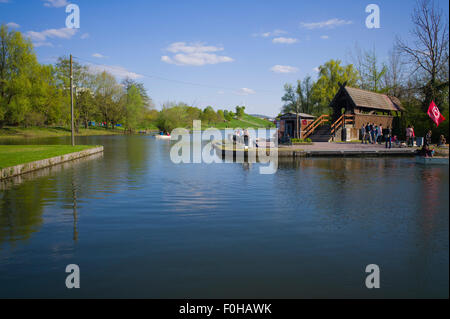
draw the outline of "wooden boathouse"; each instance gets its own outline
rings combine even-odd
[[[401,113],[405,111],[399,100],[395,97],[356,88],[348,87],[344,82],[330,104],[332,115],[323,115],[311,122],[302,132],[302,138],[306,138],[310,137],[313,141],[347,141],[359,139],[360,130],[363,124],[372,123],[376,125],[381,125],[385,128],[390,126],[394,131],[400,127],[400,119]]]

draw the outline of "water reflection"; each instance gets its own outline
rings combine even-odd
[[[259,175],[261,163],[175,164],[170,161],[170,143],[145,136],[83,137],[77,144],[100,144],[105,146],[104,156],[80,160],[25,175],[0,183],[0,296],[42,296],[43,291],[30,288],[23,292],[18,287],[26,281],[28,286],[39,287],[39,277],[47,283],[45,291],[50,296],[67,296],[57,274],[69,263],[83,264],[84,274],[94,283],[79,293],[84,297],[269,297],[371,297],[370,292],[361,288],[360,276],[354,276],[369,263],[381,263],[385,280],[391,284],[376,297],[445,296],[448,292],[448,167],[428,167],[416,165],[413,159],[351,158],[279,158],[278,171],[272,175]],[[329,270],[339,270],[339,276]]]
[[[88,162],[98,160],[104,156],[101,152],[90,156],[28,173],[8,179],[0,181],[0,247],[3,242],[9,242],[13,243],[19,240],[28,240],[34,232],[38,232],[43,222],[43,215],[46,206],[58,200],[60,195],[57,189],[64,189],[60,184],[59,175],[69,172],[68,177],[64,179],[64,183],[70,183],[71,197],[72,201],[74,224],[74,240],[77,239],[76,225],[77,215],[77,191],[75,170],[79,169]]]

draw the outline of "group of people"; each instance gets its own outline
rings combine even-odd
[[[362,124],[361,130],[362,144],[371,144],[382,143],[383,139],[384,139],[387,148],[392,148],[393,137],[392,134],[392,129],[388,126],[387,128],[383,128],[382,124],[376,125],[373,123]]]
[[[417,151],[417,154],[421,156],[428,157],[433,157],[435,153],[435,151],[434,150],[430,148],[432,141],[432,132],[433,131],[429,130],[426,135],[422,148]],[[437,147],[446,145],[447,142],[444,135],[440,135],[437,145]]]
[[[362,124],[361,130],[362,142],[364,144],[375,144],[379,142],[381,142],[381,138],[383,135],[383,129],[381,124],[378,126],[373,123]]]
[[[245,130],[237,129],[234,133],[233,137],[233,141],[235,142],[237,141],[241,142],[243,140],[244,145],[247,147],[249,146],[250,134],[248,130],[246,128]]]

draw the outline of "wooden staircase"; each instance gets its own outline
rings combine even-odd
[[[322,115],[309,125],[306,127],[303,133],[303,139],[310,138],[311,134],[312,136],[316,130],[324,124],[329,122],[329,115]]]
[[[348,124],[354,124],[355,119],[353,115],[348,115],[344,114],[332,124],[329,126],[329,115],[322,115],[307,127],[304,131],[303,137],[304,139],[309,138],[314,142],[328,142],[332,141],[336,134],[340,129],[344,127]]]

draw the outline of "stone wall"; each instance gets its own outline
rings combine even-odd
[[[23,164],[18,165],[11,167],[0,169],[0,180],[13,177],[40,169],[49,167],[58,164],[66,162],[84,157],[102,152],[103,152],[103,146],[92,148],[78,152],[63,155],[51,158]]]

